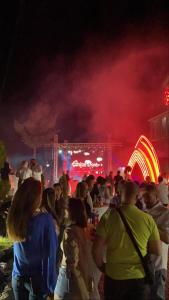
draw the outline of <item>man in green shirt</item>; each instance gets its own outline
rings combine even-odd
[[[105,300],[144,300],[146,296],[146,286],[144,281],[145,273],[141,261],[129,236],[127,233],[120,216],[116,209],[111,209],[106,212],[101,219],[96,232],[96,238],[93,247],[93,255],[95,262],[99,269],[105,271],[105,286],[104,290],[105,294]],[[121,209],[128,223],[137,242],[139,249],[144,257],[147,253],[147,248],[150,253],[161,255],[161,244],[158,229],[152,217],[148,214],[141,211],[135,206],[138,189],[134,182],[127,181],[122,188],[121,199],[122,204]],[[106,264],[104,264],[103,260],[105,248],[106,248]]]

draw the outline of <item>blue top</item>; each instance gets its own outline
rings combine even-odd
[[[14,277],[19,276],[27,276],[29,277],[34,276],[38,276],[42,281],[43,293],[46,294],[54,291],[56,283],[57,278],[56,269],[56,252],[58,243],[54,223],[52,217],[47,213],[40,213],[35,216],[31,218],[28,224],[28,237],[25,242],[14,242],[14,259],[13,270],[12,274]]]

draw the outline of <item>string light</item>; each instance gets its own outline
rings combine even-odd
[[[159,164],[157,155],[153,146],[149,140],[143,135],[141,135],[137,142],[135,146],[135,149],[132,154],[128,163],[128,165],[132,167],[132,170],[137,162],[142,172],[144,178],[149,175],[152,181],[157,182],[158,177],[160,173],[159,168]]]
[[[164,101],[166,106],[169,106],[169,87],[167,87],[164,92]]]
[[[159,167],[158,158],[156,159],[149,147],[148,148],[147,144],[145,144],[142,140],[142,143],[147,150],[147,151],[149,154],[151,158],[152,162],[152,166],[153,168],[154,166],[156,181],[159,175]]]
[[[155,182],[155,178],[154,174],[150,161],[144,152],[139,148],[138,149],[143,157],[148,167],[150,175],[150,179],[151,178],[153,182]]]

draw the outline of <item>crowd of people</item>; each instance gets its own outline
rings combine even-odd
[[[7,230],[9,238],[14,242],[14,259],[12,277],[12,284],[15,300],[51,299],[76,300],[99,300],[98,283],[104,273],[104,300],[150,300],[165,299],[165,287],[167,272],[168,251],[169,237],[168,182],[160,175],[158,184],[153,183],[148,176],[143,183],[135,182],[128,177],[122,177],[119,170],[114,177],[112,171],[108,176],[96,178],[92,175],[85,176],[77,185],[76,190],[70,193],[69,184],[69,175],[64,173],[58,182],[51,187],[45,189],[41,179],[42,169],[33,159],[29,166],[26,161],[17,171],[18,180],[18,188],[13,198],[7,219]],[[147,268],[142,258],[150,257],[154,268],[151,283],[148,279]],[[105,213],[101,216],[96,215],[96,207],[106,207]],[[147,259],[146,264],[150,264]],[[27,172],[23,172],[26,168]]]

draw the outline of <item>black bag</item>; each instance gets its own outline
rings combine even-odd
[[[150,255],[151,254],[147,254],[144,258],[137,244],[137,242],[134,237],[131,229],[127,221],[120,208],[116,208],[116,209],[120,216],[125,226],[127,232],[141,260],[145,273],[146,277],[145,278],[145,282],[150,285],[153,285],[155,280],[155,271],[154,266],[151,260]]]

